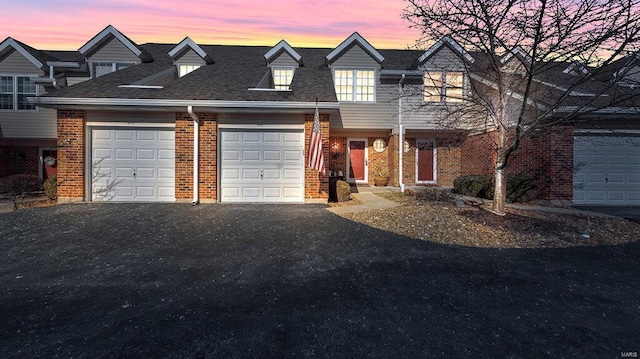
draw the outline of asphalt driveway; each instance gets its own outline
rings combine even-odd
[[[414,240],[347,221],[315,205],[267,205],[91,204],[24,210],[0,216],[0,357],[65,357],[84,358],[107,357],[297,358],[312,357],[352,358],[477,357],[619,358],[622,352],[640,352],[640,243],[611,247],[540,250],[501,250],[452,247]]]

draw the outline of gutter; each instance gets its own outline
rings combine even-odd
[[[402,115],[402,90],[404,85],[405,77],[403,73],[399,82],[398,93],[399,97],[398,104],[398,124],[399,128],[398,151],[399,164],[398,167],[398,182],[402,193],[404,193],[403,172],[403,163],[404,143],[403,138]]]
[[[193,111],[193,106],[187,106],[187,111],[194,123],[193,146],[193,155],[194,153],[193,162],[193,198],[192,205],[199,204],[199,134],[200,120],[197,116]]]

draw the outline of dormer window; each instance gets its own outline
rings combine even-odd
[[[342,102],[375,102],[375,95],[376,91],[375,87],[375,75],[376,71],[372,69],[351,69],[347,70],[343,69],[334,69],[334,86],[338,100]]]
[[[198,64],[179,64],[178,67],[178,71],[179,77],[182,77],[194,71],[200,67],[202,66]]]
[[[430,103],[459,103],[463,101],[464,97],[464,73],[457,71],[426,71],[424,77],[424,101]]]
[[[93,78],[97,77],[126,68],[133,66],[136,63],[116,62],[92,62],[92,76]]]
[[[272,67],[272,73],[274,89],[279,90],[289,90],[293,77],[294,71],[294,67]]]

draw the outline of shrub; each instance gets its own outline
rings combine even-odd
[[[57,176],[53,176],[46,179],[43,185],[44,189],[46,195],[49,199],[54,200],[57,198]]]
[[[43,187],[43,183],[42,179],[34,175],[22,174],[3,177],[0,181],[0,194],[6,194],[12,196],[18,196],[26,194],[31,192],[42,191]]]
[[[420,188],[415,191],[415,195],[416,199],[426,200],[431,201],[442,201],[449,202],[454,200],[455,196],[451,192],[451,190],[447,188],[435,187],[423,187],[425,188]]]
[[[458,193],[466,196],[479,197],[484,197],[484,193],[491,179],[488,177],[476,175],[471,175],[469,176],[463,176],[459,177],[454,180],[454,190]]]
[[[336,184],[336,188],[337,200],[339,202],[344,202],[350,200],[351,190],[350,186],[346,181],[338,180]]]
[[[462,176],[454,179],[454,188],[456,192],[464,195],[489,199],[493,199],[494,193],[494,178],[482,176]],[[509,202],[528,202],[538,197],[538,190],[534,179],[530,177],[522,175],[513,175],[507,177],[507,189],[506,187],[507,196],[506,200]]]

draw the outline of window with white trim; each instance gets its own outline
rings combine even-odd
[[[37,110],[36,106],[28,101],[28,97],[34,97],[38,95],[37,85],[31,81],[29,76],[8,76],[0,76],[0,110],[31,111]]]
[[[114,62],[92,62],[92,76],[93,78],[101,76],[112,72],[133,66],[136,63]]]
[[[281,90],[289,90],[293,78],[294,72],[294,67],[272,67],[272,73],[274,89]]]
[[[376,70],[356,69],[345,70],[337,69],[334,72],[334,86],[338,100],[338,101],[355,102],[375,102],[376,83],[375,76]]]
[[[179,77],[182,77],[194,71],[200,67],[202,66],[198,64],[179,64],[178,67],[178,71]]]
[[[464,73],[457,71],[426,71],[424,77],[424,101],[432,103],[458,103],[464,101]]]

